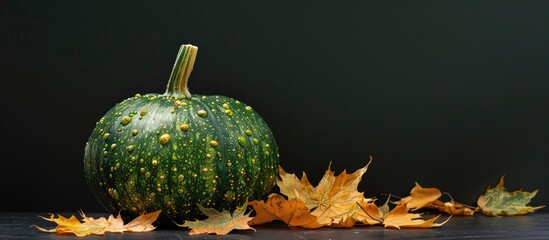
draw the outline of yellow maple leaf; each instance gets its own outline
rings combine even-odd
[[[73,234],[79,237],[91,235],[102,235],[108,232],[118,233],[127,232],[146,232],[156,229],[152,224],[158,217],[161,211],[160,210],[150,213],[141,215],[125,225],[124,224],[120,214],[115,218],[112,214],[107,219],[103,217],[97,218],[87,217],[83,212],[79,212],[82,217],[82,223],[73,214],[69,219],[59,215],[56,219],[54,214],[51,214],[49,218],[41,217],[45,220],[53,222],[57,224],[57,227],[53,229],[46,229],[36,226],[35,227],[41,231],[62,234]]]
[[[287,200],[284,197],[277,194],[273,194],[265,201],[252,201],[249,203],[255,210],[256,214],[252,220],[247,224],[256,225],[270,222],[275,220],[279,220],[284,222],[290,226],[308,228],[318,228],[323,226],[317,222],[317,217],[311,214],[305,203],[295,198]]]
[[[329,166],[323,177],[317,186],[313,187],[304,173],[302,178],[298,179],[294,174],[287,174],[281,167],[279,175],[281,179],[276,181],[281,193],[285,195],[290,199],[295,198],[305,203],[313,215],[317,217],[317,221],[322,225],[329,225],[339,226],[338,225],[348,226],[351,221],[347,219],[355,214],[358,209],[355,203],[365,201],[363,193],[357,191],[358,185],[371,162],[371,158],[367,165],[351,174],[347,174],[344,170],[340,175],[336,176]]]
[[[406,208],[413,210],[417,210],[434,201],[438,199],[442,195],[440,190],[436,188],[423,188],[416,182],[414,187],[411,191],[409,196],[403,198],[398,202],[402,203],[406,203]]]
[[[87,236],[92,234],[101,235],[105,233],[106,226],[104,225],[88,224],[80,222],[73,214],[70,218],[66,218],[60,215],[56,219],[54,214],[50,214],[50,218],[41,217],[45,220],[53,222],[57,224],[57,227],[53,229],[45,229],[41,227],[34,225],[38,230],[45,232],[55,233],[62,234],[71,233],[79,237]]]
[[[417,228],[428,228],[441,226],[447,222],[450,218],[441,223],[435,223],[435,221],[440,215],[427,220],[421,219],[421,214],[415,213],[409,213],[406,204],[399,204],[383,217],[383,223],[385,227],[393,227],[399,229],[402,227]]]
[[[246,201],[244,205],[236,209],[232,214],[226,210],[219,212],[213,208],[205,208],[199,205],[198,206],[199,208],[208,218],[204,220],[186,221],[182,224],[175,224],[178,226],[191,228],[189,235],[204,234],[208,234],[225,235],[232,231],[236,229],[241,230],[256,230],[249,226],[248,222],[254,218],[249,217],[250,213],[244,214],[248,204]]]
[[[279,188],[281,193],[285,195],[290,199],[295,198],[300,199],[300,196],[305,195],[310,195],[314,192],[314,188],[308,179],[305,172],[302,173],[302,178],[300,179],[294,174],[289,174],[285,172],[283,168],[279,165],[279,173],[280,179],[277,179],[276,182]]]

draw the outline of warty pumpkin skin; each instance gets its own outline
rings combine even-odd
[[[85,147],[84,168],[86,181],[98,201],[108,210],[113,213],[120,211],[129,219],[145,212],[162,210],[159,220],[161,224],[191,220],[202,216],[196,205],[233,210],[247,200],[262,199],[274,187],[278,169],[279,157],[276,142],[267,124],[250,106],[229,97],[192,95],[187,90],[186,83],[193,66],[197,48],[190,45],[183,45],[180,50],[165,94],[147,94],[142,96],[138,94],[119,103],[107,112],[97,123]]]

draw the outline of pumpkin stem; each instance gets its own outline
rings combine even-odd
[[[198,49],[197,47],[189,44],[183,45],[180,48],[172,71],[170,77],[166,90],[165,95],[177,97],[185,97],[189,99],[191,98],[191,94],[188,90],[187,85],[188,80],[193,68]]]

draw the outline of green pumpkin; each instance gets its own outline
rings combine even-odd
[[[279,157],[276,143],[272,133],[262,118],[249,106],[237,100],[223,96],[211,96],[191,95],[187,89],[187,81],[192,70],[197,51],[196,46],[184,45],[180,48],[165,94],[156,94],[136,95],[119,103],[107,112],[97,123],[85,147],[84,168],[86,181],[98,201],[108,210],[113,213],[121,212],[129,219],[146,212],[162,210],[158,223],[180,222],[202,217],[197,205],[219,209],[234,210],[248,200],[260,199],[266,196],[274,186],[278,170]]]

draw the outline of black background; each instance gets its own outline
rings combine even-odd
[[[82,161],[84,145],[97,120],[116,103],[137,93],[163,92],[180,44],[189,43],[199,46],[199,53],[189,85],[191,93],[231,96],[253,106],[271,127],[280,148],[281,164],[287,172],[300,173],[304,170],[315,185],[330,163],[338,173],[343,170],[353,171],[365,165],[370,154],[374,159],[358,188],[368,197],[383,197],[382,192],[405,196],[417,181],[426,187],[433,186],[451,193],[455,200],[475,205],[476,199],[489,185],[494,186],[505,172],[508,189],[540,190],[532,205],[549,204],[549,183],[547,179],[549,147],[549,3],[545,1],[384,1],[377,3],[362,1],[154,1],[0,1],[1,120],[2,120],[0,211],[101,211],[84,182]]]

